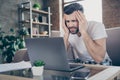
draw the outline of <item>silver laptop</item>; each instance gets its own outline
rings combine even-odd
[[[45,63],[45,69],[52,70],[67,71],[73,71],[84,67],[82,66],[74,66],[74,68],[72,67],[71,69],[70,66],[68,63],[67,56],[65,48],[64,42],[62,37],[58,37],[50,38],[44,37],[46,38],[32,38],[24,40],[26,41],[26,44],[28,52],[29,57],[32,64],[33,64],[34,61],[39,59],[44,61]]]

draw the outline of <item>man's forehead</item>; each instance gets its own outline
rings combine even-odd
[[[64,19],[76,19],[75,14],[74,13],[67,15],[68,14],[64,14]]]

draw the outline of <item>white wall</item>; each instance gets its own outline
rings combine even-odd
[[[95,21],[102,22],[102,0],[82,0],[84,1],[80,1],[76,2],[79,3],[83,5],[84,9],[84,13],[87,19],[88,20],[92,21],[91,20]],[[73,0],[64,0],[64,2],[75,1]]]
[[[88,20],[92,20],[100,22],[102,22],[102,0],[82,0],[84,1],[79,1],[79,3],[83,5],[84,9],[84,13],[87,19]]]

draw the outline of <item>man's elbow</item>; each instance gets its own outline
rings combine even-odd
[[[98,56],[95,61],[98,63],[104,62],[103,61],[105,57],[106,51],[103,51],[101,54],[103,55],[98,55]]]
[[[96,63],[100,63],[105,59],[102,57],[97,58],[96,61],[95,59]]]

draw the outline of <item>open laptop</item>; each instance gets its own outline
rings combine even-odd
[[[67,56],[64,43],[63,38],[61,37],[47,38],[48,37],[42,38],[44,37],[40,38],[32,38],[24,40],[26,41],[26,44],[28,52],[29,57],[32,64],[32,66],[34,61],[39,59],[44,61],[45,63],[45,69],[49,70],[53,70],[66,71],[74,71],[84,67],[85,66],[75,66],[74,68],[70,68],[70,65],[68,63]]]

